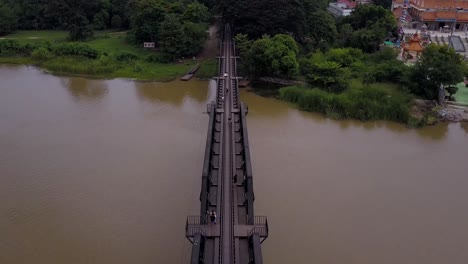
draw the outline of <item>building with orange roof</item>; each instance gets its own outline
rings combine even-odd
[[[421,44],[421,40],[418,34],[414,34],[412,38],[410,39],[409,39],[408,43],[404,43],[402,46],[403,48],[403,52],[402,54],[403,58],[407,59],[414,58],[419,58],[420,54],[423,50],[423,48]]]
[[[428,30],[441,30],[448,29],[446,30],[467,31],[468,29],[468,0],[410,0],[409,2],[408,11],[414,21],[411,27],[418,29],[422,28],[423,25],[426,25]],[[404,0],[394,0],[392,3],[392,10],[399,7],[404,7]]]

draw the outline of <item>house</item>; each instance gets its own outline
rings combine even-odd
[[[392,11],[400,7],[407,7],[409,13],[414,21],[411,25],[412,28],[417,29],[421,29],[427,27],[428,30],[444,30],[444,29],[460,31],[468,31],[468,0],[401,0],[394,0],[392,3]]]
[[[329,12],[336,17],[343,16],[347,16],[351,14],[351,13],[358,4],[367,4],[373,2],[370,0],[354,0],[356,1],[348,0],[339,0],[336,2],[330,3],[327,9],[328,13]]]

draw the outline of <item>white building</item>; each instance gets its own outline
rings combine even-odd
[[[351,14],[351,13],[358,4],[368,4],[372,2],[371,0],[358,0],[354,1],[350,0],[339,0],[336,2],[330,3],[327,9],[327,11],[337,17],[342,16],[347,16]]]

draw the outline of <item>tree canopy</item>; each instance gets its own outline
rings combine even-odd
[[[264,36],[253,43],[247,53],[248,58],[247,58],[252,74],[258,76],[270,76],[290,78],[298,72],[299,66],[297,59],[299,48],[296,42],[290,35],[278,34],[272,38],[268,36]]]
[[[390,9],[390,8],[392,4],[392,0],[373,0],[373,3],[376,5],[381,6],[386,9]]]
[[[297,39],[302,39],[306,25],[305,12],[302,0],[258,0],[254,1],[248,0],[227,0],[222,2],[223,12],[225,20],[233,24],[235,29],[236,33],[243,33],[252,38],[258,38],[265,34],[269,35],[284,34],[288,33],[292,35]]]
[[[434,44],[430,44],[424,50],[420,59],[412,69],[410,73],[410,81],[409,86],[413,93],[420,95],[432,100],[437,100],[442,104],[444,100],[445,94],[444,88],[462,81],[464,76],[467,71],[466,65],[461,55],[457,54],[453,48],[449,48],[446,46],[438,46]]]
[[[339,26],[341,34],[346,34],[342,27],[352,27],[352,32],[349,36],[345,36],[346,40],[344,44],[347,46],[358,48],[370,53],[378,50],[380,45],[387,36],[396,30],[397,26],[396,20],[391,12],[380,6],[372,5],[358,5],[350,15],[343,18],[339,21]]]
[[[92,27],[91,22],[96,14],[99,10],[102,3],[101,1],[75,0],[49,0],[45,11],[48,16],[57,18],[58,22],[64,26],[69,32],[69,38],[72,40],[84,40],[92,36]]]
[[[310,14],[307,19],[307,23],[306,44],[309,45],[308,48],[310,50],[319,49],[324,50],[329,48],[333,44],[335,40],[337,35],[337,31],[336,27],[335,20],[328,12],[322,11],[318,11]]]
[[[13,10],[13,9],[8,6],[1,0],[0,1],[0,36],[6,34],[13,32],[16,28],[17,18]]]

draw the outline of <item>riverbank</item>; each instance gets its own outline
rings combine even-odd
[[[16,33],[2,37],[0,41],[0,63],[13,64],[33,65],[55,74],[68,74],[106,78],[129,78],[138,80],[169,81],[182,76],[198,62],[192,59],[180,60],[172,64],[169,59],[154,50],[149,50],[129,44],[126,40],[126,32],[117,32],[105,31],[97,32],[95,38],[86,42],[66,42],[66,31],[21,31]],[[200,61],[202,69],[211,67],[211,61]]]
[[[259,83],[254,83],[254,87],[251,91],[263,97],[271,97],[295,104],[299,109],[310,112],[316,112],[321,113],[332,119],[355,119],[363,121],[378,120],[384,120],[400,122],[412,127],[420,127],[433,125],[439,122],[464,122],[468,121],[468,108],[463,106],[457,106],[449,104],[442,108],[437,106],[435,102],[426,100],[415,99],[410,95],[402,91],[395,84],[387,83],[375,83],[365,86],[358,80],[353,80],[348,90],[339,94],[331,93],[315,88],[307,88],[303,86],[289,86],[283,87],[277,84],[267,83],[263,82]]]

